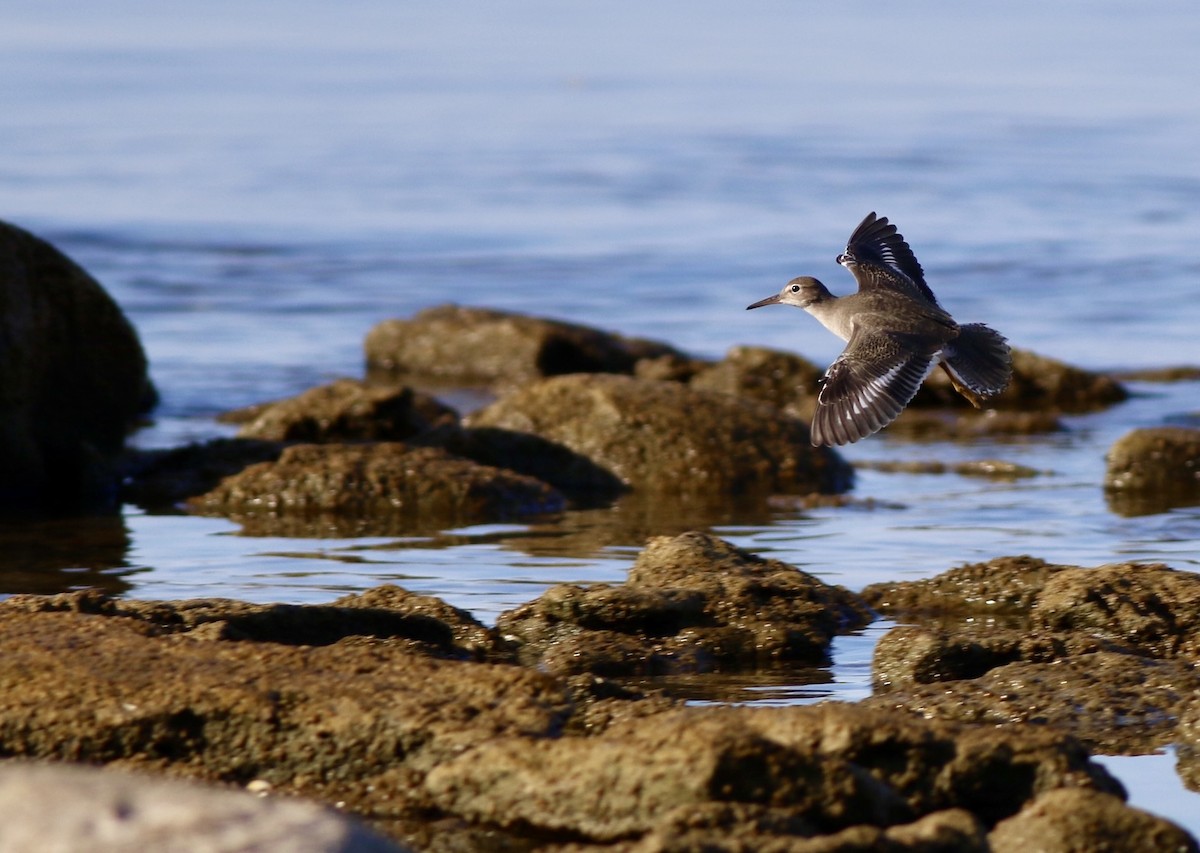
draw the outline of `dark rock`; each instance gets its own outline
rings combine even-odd
[[[811,447],[808,426],[768,405],[720,393],[693,390],[677,383],[648,381],[613,375],[573,375],[553,378],[529,385],[466,419],[470,427],[495,427],[540,435],[592,460],[635,489],[658,492],[726,495],[747,492],[841,492],[850,486],[851,468],[832,449]]]
[[[1000,823],[987,837],[993,853],[1080,853],[1084,851],[1171,851],[1175,853],[1195,853],[1199,848],[1189,834],[1171,822],[1125,804],[1112,795],[1079,788],[1065,788],[1046,792],[1029,804],[1018,814]]]
[[[762,559],[708,534],[694,532],[651,540],[639,556],[625,585],[555,586],[538,599],[501,615],[496,628],[506,639],[518,644],[518,658],[524,663],[563,673],[589,672],[605,676],[746,669],[785,661],[824,662],[833,636],[868,623],[871,615],[855,595],[779,561]]]
[[[25,514],[115,507],[119,475],[117,464],[127,434],[157,400],[148,376],[146,358],[136,333],[115,302],[89,274],[48,243],[15,226],[0,221],[0,315],[3,319],[3,348],[0,369],[0,512]]]
[[[641,359],[635,364],[633,375],[640,379],[659,381],[689,382],[694,376],[710,367],[713,363],[712,361],[674,354]]]
[[[444,305],[424,310],[408,320],[390,319],[374,326],[364,342],[368,367],[401,375],[428,377],[470,384],[519,384],[538,378],[564,374],[597,372],[632,373],[639,359],[684,355],[663,343],[623,337],[584,326],[500,311],[452,305]]]
[[[256,464],[221,481],[213,490],[188,502],[193,509],[204,514],[227,516],[245,525],[248,532],[306,536],[319,529],[353,530],[361,535],[380,535],[413,529],[442,529],[463,524],[561,511],[564,505],[562,496],[546,484],[529,477],[481,465],[434,448],[413,448],[397,443],[296,445],[286,448],[276,461]]]
[[[242,423],[238,438],[319,443],[345,441],[403,441],[441,427],[457,424],[458,413],[428,395],[401,386],[377,386],[350,379],[340,379],[330,384],[311,389],[295,397],[226,414],[222,420]]]
[[[923,408],[910,406],[886,430],[886,435],[917,441],[975,441],[982,438],[999,438],[1038,435],[1063,431],[1065,427],[1055,411],[1022,410]]]
[[[1200,500],[1200,429],[1176,427],[1159,427],[1134,430],[1116,441],[1109,450],[1104,484],[1110,507],[1122,515],[1137,515],[1163,512],[1173,506],[1194,504]]]

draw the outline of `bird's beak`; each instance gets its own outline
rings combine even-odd
[[[746,310],[749,310],[765,306],[779,303],[781,298],[779,294],[775,294],[770,296],[748,306]]]

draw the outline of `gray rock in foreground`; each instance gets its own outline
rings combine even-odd
[[[239,850],[260,853],[399,853],[408,850],[325,808],[295,799],[265,798],[238,791],[203,786],[194,783],[72,765],[12,762],[0,766],[0,848],[9,853],[151,853],[170,850],[174,853],[234,853]]]

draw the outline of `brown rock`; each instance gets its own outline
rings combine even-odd
[[[693,390],[677,383],[648,381],[613,375],[573,375],[553,378],[527,386],[466,419],[470,427],[494,427],[538,434],[594,461],[637,490],[724,495],[746,492],[841,492],[850,486],[851,472],[848,465],[830,448],[812,448],[806,424],[781,414],[771,406],[718,393]]]
[[[1176,719],[1195,691],[1200,690],[1200,677],[1190,665],[1174,661],[1159,661],[1135,655],[1106,651],[1072,656],[1049,662],[1014,662],[991,668],[975,679],[910,685],[907,689],[888,691],[865,700],[865,705],[907,710],[921,716],[989,726],[1044,726],[1070,733],[1091,747],[1109,754],[1139,754],[1172,743]]]
[[[891,582],[872,584],[863,589],[861,594],[868,604],[884,613],[905,617],[920,615],[948,615],[952,616],[985,615],[996,617],[1025,617],[1041,592],[1048,578],[1069,568],[1029,556],[997,558],[987,562],[961,566],[931,578],[906,582]]]
[[[64,511],[113,506],[119,478],[117,463],[127,433],[157,399],[147,374],[147,362],[137,334],[114,301],[90,275],[48,243],[15,226],[0,221],[0,340],[4,341],[0,371],[0,512]]]
[[[1122,515],[1137,515],[1163,512],[1173,506],[1193,504],[1200,500],[1200,430],[1178,427],[1160,427],[1134,430],[1116,441],[1107,454],[1107,467],[1104,484],[1110,507]]]
[[[1049,853],[1090,853],[1094,851],[1170,851],[1174,853],[1193,853],[1198,850],[1196,842],[1183,830],[1171,822],[1125,804],[1112,795],[1090,790],[1065,788],[1044,793],[1017,814],[999,824],[987,837],[993,853],[1028,853],[1034,851]]]
[[[729,349],[724,359],[697,373],[691,380],[691,386],[700,389],[725,392],[771,404],[778,409],[805,422],[810,422],[815,411],[819,380],[825,370],[794,354],[764,348],[740,346]]]
[[[1126,400],[1129,392],[1110,375],[1094,373],[1071,366],[1060,361],[1014,347],[1013,352],[1013,377],[1006,391],[989,401],[989,405],[997,408],[1020,410],[1046,410],[1064,412],[1085,412],[1105,407]],[[939,370],[928,378],[914,403],[918,405],[963,406],[970,405],[953,390],[949,377]]]
[[[242,423],[238,437],[271,441],[327,442],[348,441],[402,441],[428,432],[436,427],[456,424],[458,419],[456,412],[429,396],[406,387],[369,385],[356,380],[340,379],[330,384],[311,389],[295,397],[228,414],[222,419]]]
[[[543,675],[512,667],[434,659],[383,640],[371,643],[367,637],[320,646],[299,646],[270,642],[214,642],[192,632],[162,636],[154,623],[134,617],[73,612],[29,612],[0,604],[0,749],[5,755],[119,765],[242,784],[258,778],[277,790],[345,804],[349,811],[371,818],[394,818],[420,798],[420,780],[427,771],[474,745],[506,736],[547,737],[560,729],[569,709],[564,688]]]
[[[126,480],[122,489],[122,499],[141,507],[154,510],[168,509],[179,505],[190,498],[196,498],[212,490],[225,478],[238,473],[255,464],[277,460],[285,447],[282,443],[241,439],[218,439],[175,448],[130,452],[125,461]]]
[[[708,534],[693,532],[672,538],[662,537],[650,541],[631,570],[624,586],[595,585],[587,588],[570,585],[554,586],[537,600],[501,615],[496,630],[517,645],[521,662],[564,673],[589,672],[606,676],[755,668],[783,662],[825,662],[833,635],[866,624],[871,615],[855,595],[779,561],[762,559]]]
[[[442,305],[422,311],[409,320],[391,319],[378,324],[369,331],[365,342],[366,360],[370,369],[470,384],[520,384],[537,378],[572,373],[607,372],[631,374],[638,359],[683,355],[667,345],[657,342],[626,338],[584,326],[499,311],[453,305]]]
[[[1047,578],[1031,614],[1033,625],[1052,631],[1074,631],[1110,640],[1156,658],[1182,657],[1192,661],[1200,661],[1200,575],[1190,571],[1176,571],[1162,564],[1146,565],[1128,563],[1103,566],[1093,569],[1072,569]]]
[[[227,516],[246,525],[249,531],[282,535],[303,534],[315,528],[353,530],[361,535],[427,528],[442,529],[460,524],[560,511],[564,506],[561,495],[542,482],[510,472],[483,466],[433,448],[411,448],[395,442],[358,445],[294,445],[284,450],[277,461],[259,463],[225,479],[213,490],[188,502],[193,509],[205,514]]]

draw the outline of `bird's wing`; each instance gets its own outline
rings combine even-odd
[[[893,333],[855,331],[843,352],[828,369],[822,378],[817,407],[811,431],[813,445],[842,445],[852,443],[876,432],[892,422],[912,399],[931,368],[937,352],[928,346],[913,348],[913,342]]]
[[[920,295],[937,306],[937,299],[925,282],[923,270],[905,239],[885,216],[878,219],[874,211],[866,216],[850,237],[845,252],[837,259],[853,273],[861,291],[882,288],[897,289]]]

